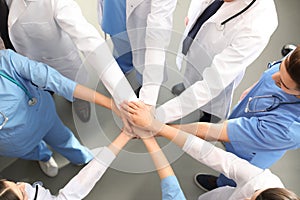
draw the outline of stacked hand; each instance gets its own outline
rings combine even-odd
[[[133,125],[131,128],[135,134],[142,138],[145,138],[153,136],[157,134],[157,130],[159,130],[160,124],[154,117],[154,111],[153,107],[147,105],[140,101],[136,102],[123,102],[121,105],[121,111],[123,115],[124,115],[131,125]]]

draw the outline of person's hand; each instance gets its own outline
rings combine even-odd
[[[129,121],[131,123],[136,126],[149,130],[151,130],[154,120],[154,116],[152,107],[147,106],[147,105],[140,101],[136,102],[125,102],[121,104],[122,112],[126,117]]]
[[[111,110],[119,117],[120,117],[123,123],[124,128],[123,126],[122,130],[128,134],[133,137],[137,137],[132,133],[132,129],[130,124],[125,116],[121,112],[113,100],[112,103]]]

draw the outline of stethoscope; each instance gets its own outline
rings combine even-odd
[[[275,95],[266,95],[262,96],[259,96],[249,97],[245,110],[245,113],[251,113],[264,112],[268,112],[273,110],[277,108],[282,105],[293,104],[300,104],[300,101],[286,102],[284,101],[279,97]],[[264,98],[273,98],[274,100],[273,104],[267,108],[266,109],[258,110],[251,110],[250,108],[250,104],[253,100],[257,99],[261,99]],[[267,68],[269,69],[276,65],[280,64],[282,63],[282,59],[277,61],[269,63],[268,62]],[[276,104],[274,103],[277,102]]]
[[[25,86],[5,73],[6,72],[0,71],[0,76],[1,76],[7,79],[15,84],[23,90],[29,99],[28,101],[28,105],[31,106],[35,105],[37,103],[37,99],[31,95]],[[0,111],[0,114],[3,118],[4,119],[1,125],[0,126],[0,130],[4,127],[8,120],[8,116],[7,118],[4,113]]]
[[[34,97],[32,97],[32,96],[24,85],[13,78],[4,72],[2,71],[0,71],[0,76],[1,76],[7,79],[18,86],[19,87],[23,90],[29,99],[28,101],[28,105],[31,106],[35,105],[37,103],[37,99]]]
[[[233,19],[240,15],[246,11],[253,5],[256,0],[252,0],[252,2],[239,12],[228,18],[222,22],[221,23],[220,25],[221,29],[220,27],[221,30],[224,29],[225,24],[232,20]]]

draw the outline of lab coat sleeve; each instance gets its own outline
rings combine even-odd
[[[201,4],[203,4],[203,0],[191,0],[187,14],[187,16],[189,19],[193,19],[196,18],[196,17],[199,13],[200,12]]]
[[[18,75],[20,78],[30,81],[34,84],[40,88],[44,90],[49,90],[54,92],[64,97],[70,101],[73,101],[73,94],[76,86],[75,82],[65,77],[53,68],[43,63],[38,62],[28,59],[28,58],[16,53],[11,50],[5,51],[10,55],[9,60],[6,60],[11,63],[5,66],[11,66],[6,70],[10,71],[9,75],[13,76],[14,72],[10,70],[13,70],[17,73],[16,80]]]
[[[240,158],[233,154],[225,151],[215,146],[208,142],[197,137],[193,135],[189,135],[183,147],[183,150],[192,157],[203,164],[217,171],[234,180],[238,185],[244,182],[249,180],[254,177],[263,172],[263,170],[251,164],[245,160]]]
[[[95,185],[100,179],[112,162],[115,158],[115,156],[112,151],[110,151],[107,147],[103,147],[94,159],[87,164],[77,175],[70,180],[64,188],[59,191],[59,193],[55,199],[60,200],[80,200],[87,196],[92,189]]]
[[[145,61],[143,75],[143,85],[140,91],[140,99],[144,101],[147,104],[155,106],[158,96],[160,87],[163,81],[164,77],[164,69],[166,54],[166,49],[170,42],[172,31],[173,15],[174,9],[175,11],[177,0],[151,0],[151,12],[148,14],[147,21],[145,44],[146,44]]]
[[[269,26],[271,27],[267,30],[262,30],[261,26],[252,28],[253,26],[243,28],[235,37],[230,45],[218,54],[214,56],[211,66],[206,68],[203,73],[203,80],[198,81],[185,90],[181,95],[170,100],[156,110],[157,118],[164,122],[170,122],[176,120],[185,116],[197,109],[202,107],[216,97],[228,86],[239,77],[243,75],[246,69],[261,53],[266,46],[273,32],[275,31],[277,24]],[[231,98],[230,96],[225,98]]]
[[[71,0],[53,0],[54,4],[54,15],[56,20],[58,24],[72,39],[77,48],[82,52],[88,64],[90,64],[96,72],[107,89],[116,101],[117,105],[125,100],[136,100],[136,97],[130,85],[117,64],[104,40],[100,35],[98,31],[89,23],[86,20],[82,14],[80,8],[75,1]]]

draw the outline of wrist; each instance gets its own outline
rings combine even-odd
[[[120,152],[123,147],[128,143],[131,138],[131,137],[123,132],[121,132],[117,138],[110,144],[108,148],[116,155]]]

